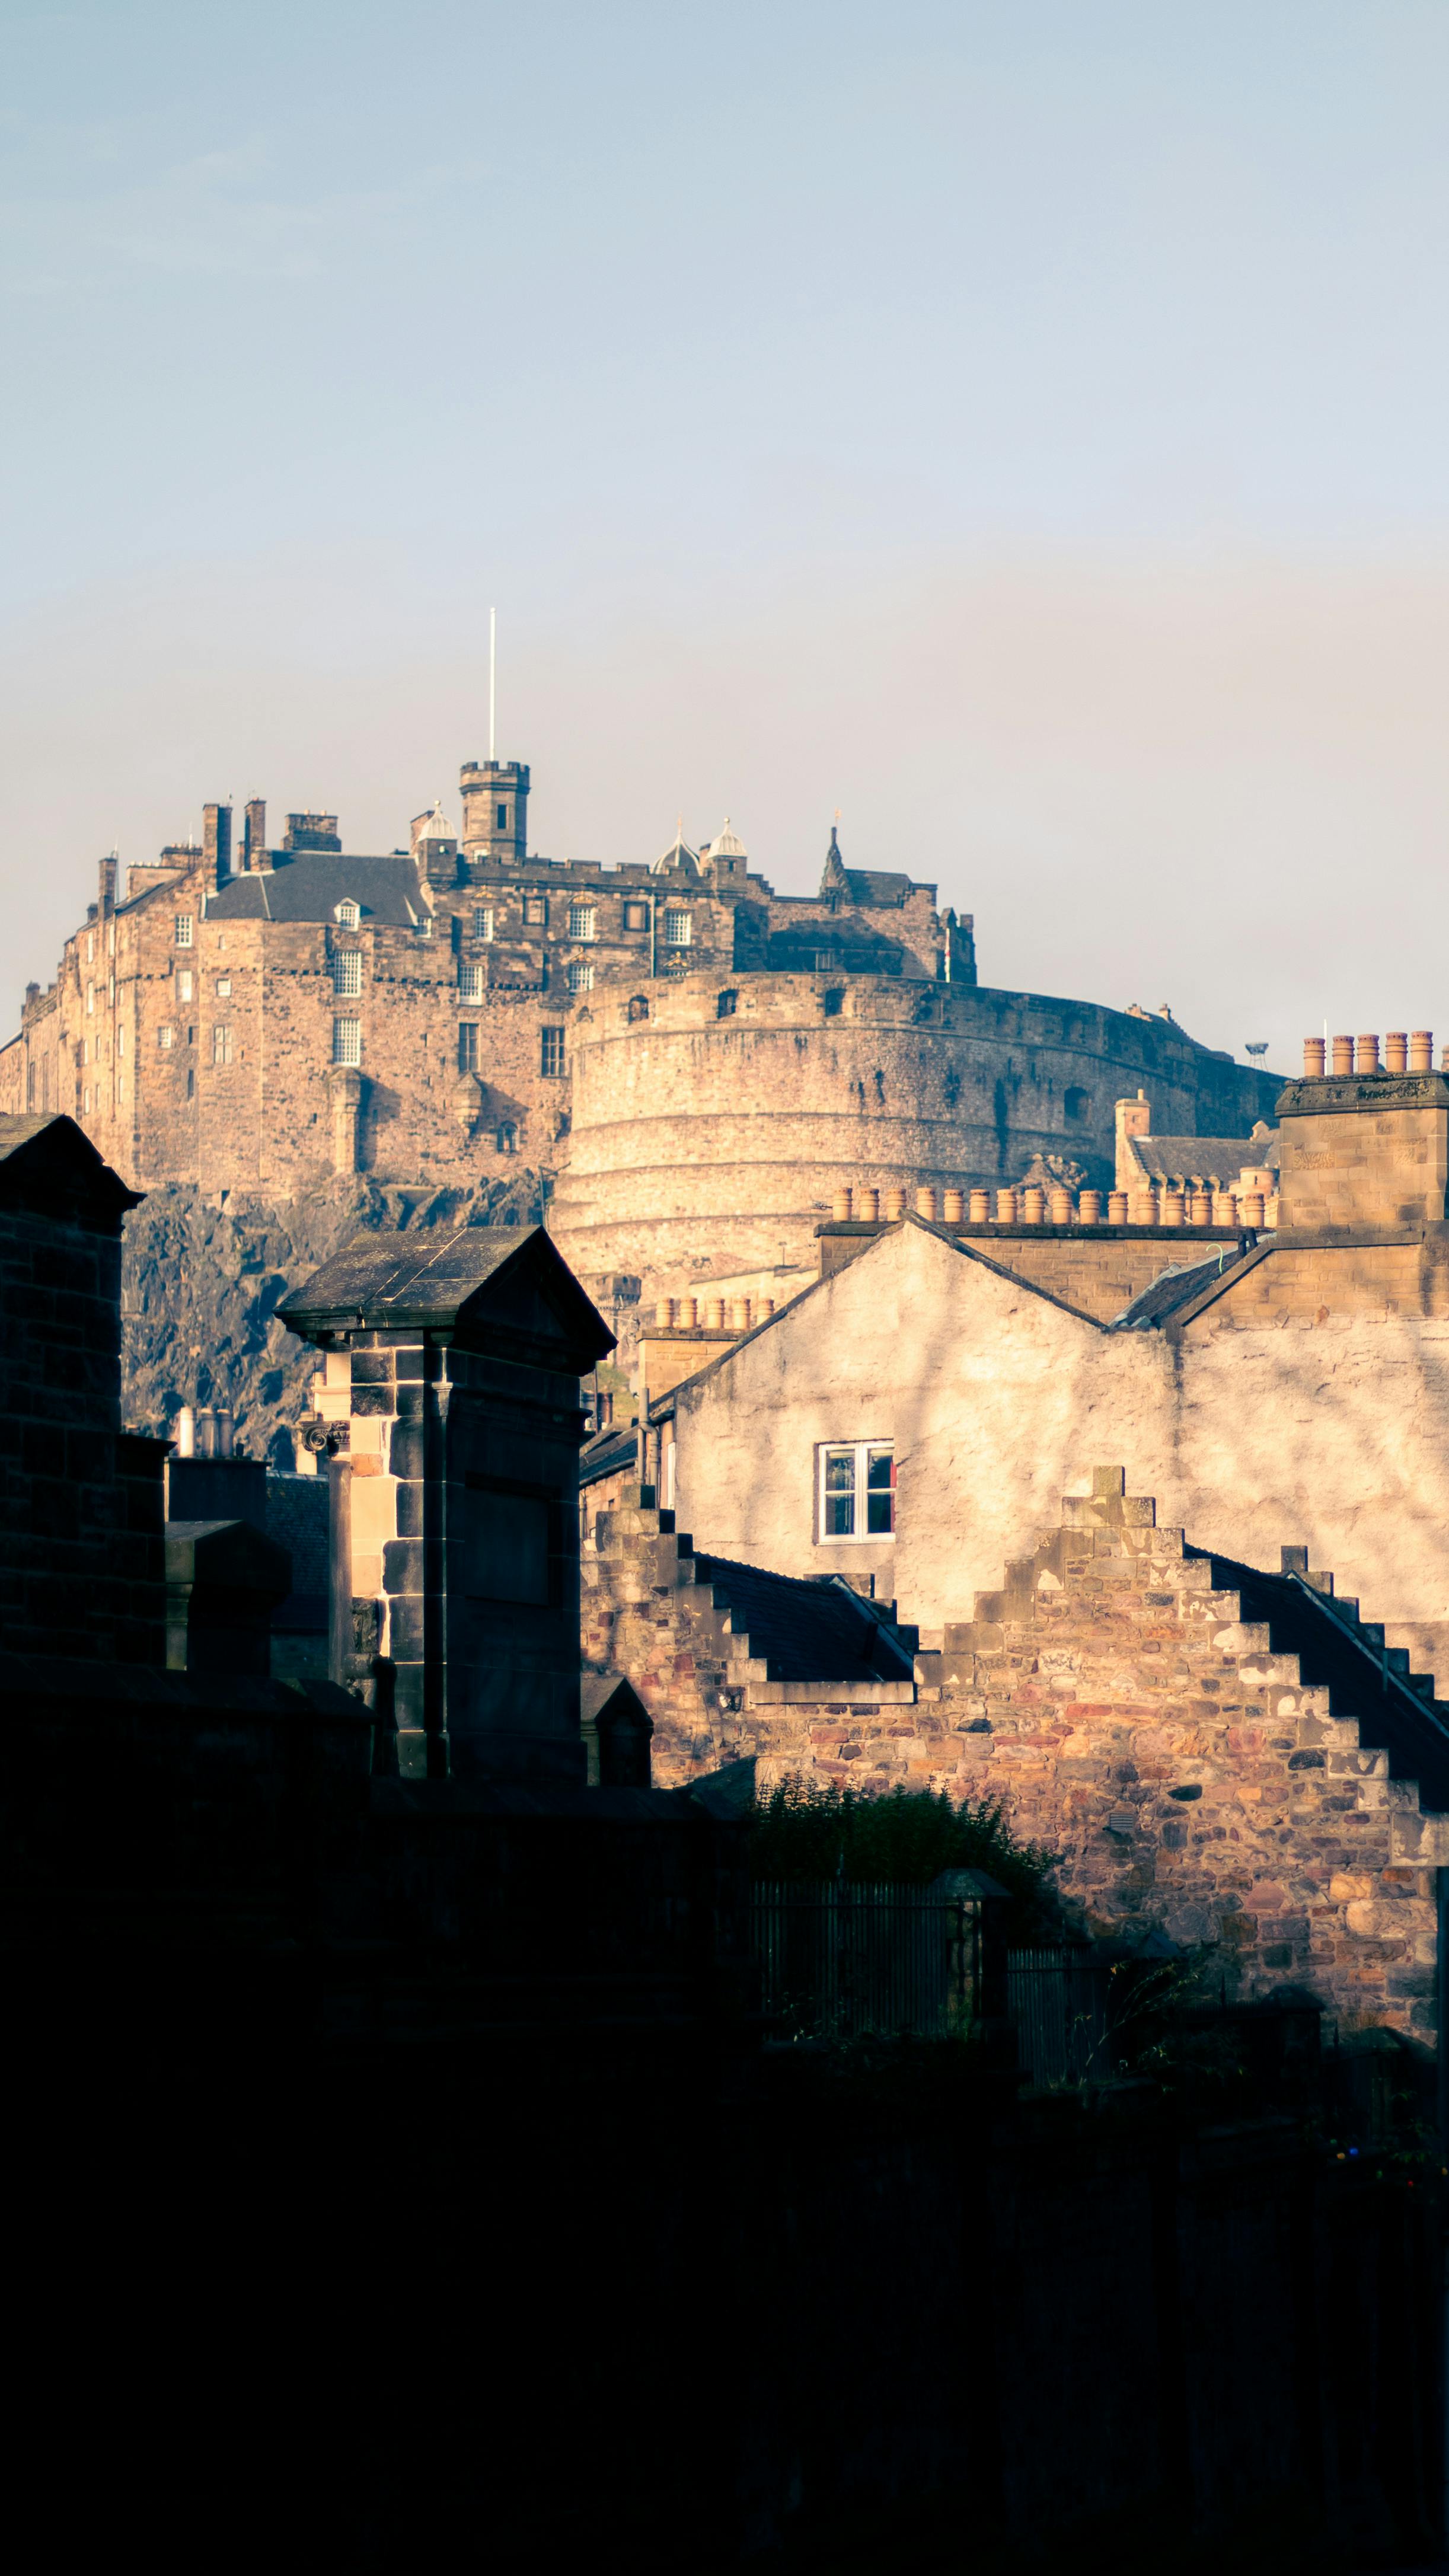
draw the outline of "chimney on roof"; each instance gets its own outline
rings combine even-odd
[[[1359,1036],[1354,1063],[1352,1040],[1333,1040],[1333,1071],[1288,1083],[1278,1102],[1281,1145],[1279,1228],[1303,1233],[1386,1228],[1412,1230],[1444,1225],[1449,1187],[1449,1078],[1432,1070],[1432,1033],[1395,1033],[1394,1056],[1408,1058],[1408,1070],[1383,1068],[1377,1034]],[[1305,1044],[1305,1057],[1317,1064],[1321,1040]]]
[[[101,859],[99,863],[99,912],[103,915],[109,914],[115,907],[118,859],[114,851]]]
[[[313,812],[294,812],[287,815],[287,828],[282,847],[289,853],[321,851],[337,854],[341,852],[341,842],[338,832],[338,819],[335,813]]]
[[[247,800],[244,816],[243,869],[250,872],[261,870],[266,865],[265,836],[265,799],[254,797]]]
[[[1131,1140],[1150,1135],[1151,1108],[1145,1092],[1140,1089],[1135,1098],[1119,1099],[1115,1106],[1115,1185],[1118,1190],[1131,1191],[1142,1188],[1141,1168],[1131,1150]]]
[[[203,807],[203,870],[207,892],[217,891],[228,882],[231,871],[231,809],[228,805],[212,802]]]

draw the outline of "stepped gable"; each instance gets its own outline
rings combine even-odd
[[[1162,1933],[1187,1950],[1207,1949],[1214,1977],[1251,1997],[1290,1984],[1309,1989],[1349,2026],[1376,2021],[1432,2045],[1438,2024],[1436,1865],[1449,1853],[1449,1713],[1350,1602],[1334,1602],[1327,1575],[1269,1575],[1188,1545],[1181,1530],[1158,1528],[1152,1499],[1127,1496],[1121,1468],[1095,1469],[1090,1496],[1065,1498],[1061,1524],[1009,1567],[1001,1589],[977,1596],[971,1620],[946,1626],[941,1649],[919,1656],[921,1775],[956,1794],[1001,1798],[1015,1830],[1057,1854],[1057,1884],[1067,1909],[1095,1933]],[[851,1778],[898,1776],[898,1747],[860,1743]]]
[[[653,1723],[653,1776],[661,1786],[682,1786],[731,1762],[757,1761],[764,1780],[807,1763],[811,1728],[839,1711],[881,1724],[906,1717],[915,1694],[911,1663],[918,1636],[837,1577],[792,1578],[731,1560],[695,1554],[690,1536],[676,1533],[673,1514],[639,1502],[639,1487],[619,1507],[599,1513],[583,1551],[582,1652],[588,1671],[628,1677]]]

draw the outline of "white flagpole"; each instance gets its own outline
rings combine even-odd
[[[496,757],[496,608],[490,608],[489,724],[489,762],[493,762]]]

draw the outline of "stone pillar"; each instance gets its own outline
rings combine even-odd
[[[333,1168],[339,1172],[354,1172],[357,1168],[358,1137],[362,1092],[362,1077],[357,1067],[334,1065],[328,1069],[327,1079],[331,1114]]]

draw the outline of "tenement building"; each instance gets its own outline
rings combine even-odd
[[[652,1284],[801,1262],[840,1181],[864,1174],[914,1187],[1015,1181],[1037,1157],[1077,1182],[1113,1178],[1118,1099],[1143,1094],[1167,1136],[1239,1138],[1270,1111],[1276,1084],[1191,1041],[1169,1015],[990,990],[978,985],[972,922],[907,873],[849,867],[833,832],[816,893],[777,895],[730,826],[697,851],[680,836],[654,863],[554,862],[528,850],[528,765],[495,760],[464,765],[456,820],[437,805],[415,817],[406,850],[346,853],[335,813],[292,812],[278,846],[268,841],[264,801],[205,807],[202,837],[126,871],[103,859],[96,902],[66,943],[54,983],[27,987],[20,1034],[0,1052],[0,1110],[66,1111],[133,1187],[179,1182],[290,1199],[337,1171],[438,1188],[506,1177],[514,1156],[557,1188],[551,1225],[572,1266],[588,1279],[634,1273]]]

